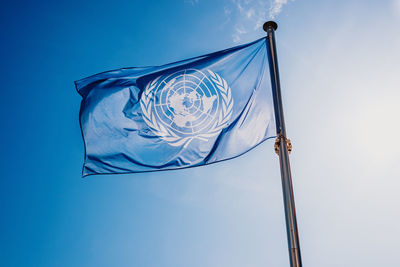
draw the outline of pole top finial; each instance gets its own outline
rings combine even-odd
[[[277,23],[273,21],[268,21],[264,23],[263,28],[265,32],[267,32],[269,27],[272,27],[274,30],[275,31],[278,27]]]

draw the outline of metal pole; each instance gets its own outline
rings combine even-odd
[[[290,263],[291,267],[302,267],[296,216],[293,190],[289,158],[289,153],[291,149],[290,141],[286,136],[286,130],[285,126],[282,102],[279,76],[275,38],[275,31],[277,28],[277,24],[272,21],[268,21],[263,25],[263,29],[267,32],[267,46],[269,61],[271,81],[273,92],[275,115],[277,130],[277,137],[275,145],[275,150],[279,155],[283,194],[285,211],[286,225],[288,244]]]

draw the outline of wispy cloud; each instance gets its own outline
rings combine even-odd
[[[232,9],[227,6],[224,7],[224,12],[225,16],[229,16],[228,17],[231,15],[232,11]]]
[[[270,18],[273,19],[282,11],[282,7],[286,4],[287,4],[288,0],[273,0],[273,1],[270,8],[269,15]]]
[[[272,0],[268,1],[256,0],[226,0],[227,2],[224,8],[224,13],[226,18],[226,22],[235,22],[234,33],[232,34],[233,42],[237,43],[241,41],[244,35],[256,30],[260,29],[263,23],[269,19],[273,19],[277,17],[282,11],[284,5],[285,5],[290,1],[295,1],[293,0]]]
[[[193,5],[193,6],[199,2],[199,0],[184,0],[184,3],[189,3]]]
[[[233,37],[233,41],[236,43],[240,41],[241,39],[241,35],[246,34],[247,32],[244,27],[244,26],[240,24],[236,24],[238,25],[235,25],[235,31],[232,37]]]

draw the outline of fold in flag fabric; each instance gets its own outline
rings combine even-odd
[[[82,99],[80,113],[80,123],[85,146],[85,157],[82,175],[129,173],[174,169],[204,165],[236,157],[248,151],[265,140],[276,135],[276,127],[266,45],[266,39],[262,38],[254,42],[217,52],[161,66],[126,68],[100,73],[75,82],[76,88]]]

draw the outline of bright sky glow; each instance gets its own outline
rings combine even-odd
[[[252,41],[265,35],[261,27],[266,20],[273,18],[280,25],[276,33],[286,123],[294,148],[291,158],[303,260],[303,265],[309,267],[397,266],[399,246],[400,168],[400,104],[400,1],[329,0],[325,1],[297,0],[258,0],[73,1],[32,1],[3,3],[0,12],[2,31],[0,46],[2,81],[0,103],[1,118],[0,241],[1,266],[77,267],[82,266],[205,267],[240,267],[289,266],[278,159],[274,153],[272,140],[236,159],[204,167],[176,171],[127,175],[94,176],[80,179],[83,157],[83,144],[78,122],[80,96],[75,92],[73,81],[103,71],[124,67],[158,65],[219,50]]]

